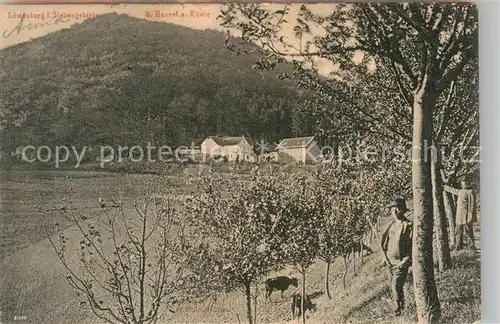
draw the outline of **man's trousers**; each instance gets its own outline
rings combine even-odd
[[[390,283],[392,293],[394,297],[398,303],[404,301],[404,291],[403,289],[405,284],[409,269],[411,266],[411,257],[408,256],[404,258],[392,269],[391,284]]]

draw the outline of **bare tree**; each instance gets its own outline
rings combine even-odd
[[[57,232],[57,238],[49,236],[49,240],[66,272],[66,279],[70,286],[75,289],[80,299],[80,306],[90,309],[99,319],[111,323],[156,323],[165,310],[170,310],[192,293],[196,283],[186,271],[175,261],[176,245],[175,229],[179,230],[176,214],[171,203],[167,200],[148,195],[141,201],[127,202],[120,198],[107,201],[99,197],[99,209],[77,209],[68,197],[66,206],[50,211],[53,219],[63,219],[71,225],[66,229],[60,228],[59,222],[54,222]],[[69,247],[74,237],[80,237],[76,254]]]

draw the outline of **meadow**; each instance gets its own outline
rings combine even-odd
[[[120,193],[126,200],[144,195],[153,183],[167,196],[174,197],[199,191],[189,180],[195,172],[185,170],[174,175],[165,176],[81,171],[22,171],[1,173],[0,180],[1,199],[0,210],[1,239],[0,254],[0,301],[1,323],[13,323],[16,316],[23,318],[23,323],[101,323],[90,311],[80,308],[75,293],[64,279],[64,271],[46,236],[55,234],[52,219],[39,211],[41,207],[47,209],[63,205],[62,199],[71,191],[74,207],[91,215],[98,206],[99,197]],[[388,288],[389,272],[380,263],[381,257],[376,239],[370,243],[375,252],[362,260],[356,259],[356,272],[352,271],[352,262],[346,278],[346,289],[342,287],[343,261],[338,259],[332,266],[330,280],[332,300],[326,296],[324,286],[325,262],[316,261],[308,271],[307,292],[314,295],[318,310],[309,316],[309,323],[372,323],[395,322]],[[453,254],[455,268],[437,277],[443,309],[443,322],[472,323],[480,318],[480,269],[477,255],[465,251]],[[217,294],[217,298],[200,302],[184,303],[171,312],[166,312],[161,319],[160,323],[246,323],[244,294],[239,291],[234,292]],[[267,301],[264,297],[264,284],[259,282],[256,312],[257,323],[293,323],[291,314],[290,297],[295,289],[288,290],[282,300],[277,292]],[[412,284],[406,284],[409,314],[396,320],[404,323],[416,321],[411,296]],[[289,267],[276,274],[300,277],[294,269]],[[68,236],[76,234],[70,226],[64,229]],[[74,249],[78,246],[76,242],[70,242],[69,247]],[[382,217],[381,231],[388,219]],[[476,233],[479,237],[479,226]]]

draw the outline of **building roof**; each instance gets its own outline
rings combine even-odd
[[[211,139],[216,142],[219,146],[223,146],[236,145],[240,143],[246,137],[242,136],[238,137],[222,136],[210,136],[206,139]]]
[[[250,145],[250,146],[254,147],[256,144],[250,136],[243,136],[247,141]]]
[[[302,148],[307,147],[307,146],[310,142],[314,140],[314,136],[310,136],[308,137],[304,137],[292,138],[284,139],[279,143],[278,148],[279,149],[298,148]]]

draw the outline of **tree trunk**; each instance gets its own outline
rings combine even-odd
[[[255,285],[255,289],[254,302],[254,323],[252,324],[257,324],[257,305],[258,289],[258,285],[256,281]]]
[[[331,299],[331,296],[329,288],[329,279],[330,269],[331,261],[329,260],[325,262],[327,263],[326,272],[325,287],[328,298]]]
[[[442,179],[440,173],[439,150],[435,150],[435,158],[433,157],[431,166],[432,170],[433,200],[434,215],[436,240],[436,248],[438,263],[438,268],[440,272],[451,269],[452,263],[450,251],[448,234],[446,216],[443,198],[443,188]]]
[[[455,234],[455,208],[453,199],[452,194],[447,192],[443,190],[443,197],[444,205],[446,216],[448,220],[450,243],[453,248],[455,245],[455,237],[454,232]]]
[[[439,244],[437,239],[437,235],[435,230],[434,229],[433,238],[433,261],[434,267],[439,269],[440,265],[439,255],[437,249],[437,248]]]
[[[251,298],[251,283],[246,281],[245,286],[246,301],[247,307],[247,314],[248,322],[249,324],[253,324],[252,317]]]
[[[435,95],[433,85],[428,81],[429,76],[425,75],[422,88],[416,92],[413,107],[413,142],[412,165],[413,203],[414,207],[413,256],[412,254],[414,288],[418,319],[418,323],[434,323],[439,322],[441,313],[434,273],[433,258],[433,205],[431,171],[431,163],[428,152],[428,146],[432,144],[432,113],[435,103]]]
[[[344,254],[344,272],[342,280],[343,282],[343,287],[345,291],[346,288],[346,281],[345,281],[348,269],[347,257],[347,253],[345,256]]]
[[[360,244],[360,255],[361,265],[363,265],[363,255],[364,249],[363,242],[361,239]]]
[[[352,252],[353,271],[353,276],[356,276],[356,266],[355,253],[357,252],[353,251]]]
[[[305,324],[306,322],[305,311],[304,307],[306,292],[306,284],[305,286],[306,278],[306,269],[303,268],[302,275],[302,294],[301,303],[302,319],[302,323]]]
[[[368,216],[367,220],[370,227],[370,244],[372,243],[372,239],[374,238],[378,239],[378,236],[376,227],[372,222],[370,218]],[[377,219],[377,223],[379,219],[379,217],[378,216]]]

